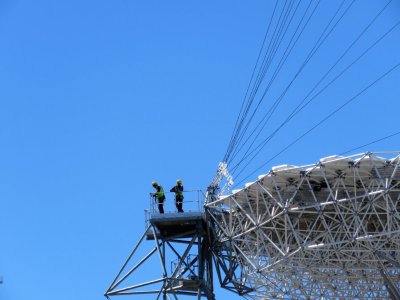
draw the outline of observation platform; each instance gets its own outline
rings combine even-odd
[[[170,238],[177,237],[181,238],[193,236],[193,232],[194,233],[198,232],[202,236],[206,234],[206,227],[205,216],[203,212],[186,212],[182,213],[173,213],[155,214],[150,217],[148,221],[150,225],[153,225],[154,227],[150,227],[147,233],[147,239],[154,239],[153,228],[157,229],[156,230],[157,238],[161,237],[165,238],[172,237]]]
[[[186,194],[183,203],[184,212],[178,213],[174,206],[174,202],[169,200],[168,194],[174,194],[172,193],[165,193],[167,198],[164,204],[164,209],[165,213],[162,214],[158,212],[157,204],[154,199],[150,199],[150,210],[145,211],[146,215],[146,227],[150,226],[146,234],[146,238],[149,240],[154,240],[153,230],[155,230],[157,238],[186,238],[191,237],[195,234],[202,236],[206,235],[206,226],[205,215],[203,207],[204,195],[201,191],[192,191],[188,197]],[[196,196],[192,196],[195,192]]]

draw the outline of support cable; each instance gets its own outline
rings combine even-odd
[[[279,27],[278,35],[274,42],[272,50],[271,51],[273,52],[264,58],[268,58],[267,59],[263,61],[263,66],[260,70],[258,81],[256,85],[253,89],[254,90],[251,96],[252,96],[252,103],[258,91],[258,90],[270,68],[271,65],[280,47],[285,36],[288,31],[290,25],[297,11],[300,4],[300,0],[298,4],[296,7],[294,12],[290,18],[289,22],[285,27],[285,29],[281,28],[285,25],[281,23],[280,29]],[[286,12],[284,21],[285,23],[288,17],[289,17],[292,6],[289,8],[291,9]],[[282,33],[281,35],[282,31],[284,31],[283,34]]]
[[[379,13],[361,33],[354,42],[350,45],[336,62],[332,66],[318,82],[307,95],[279,127],[275,129],[273,133],[260,143],[250,152],[247,151],[243,157],[230,171],[235,171],[240,164],[256,151],[256,154],[252,157],[250,161],[253,160],[266,145],[276,134],[279,130],[289,122],[293,117],[299,113],[332,84],[356,63],[398,26],[400,25],[400,21],[394,25],[377,40],[370,46],[360,55],[328,83],[322,88],[308,101],[303,105],[304,101],[311,95],[320,84],[329,74],[350,50],[372,24],[376,19],[383,11],[382,9]],[[386,5],[384,9],[388,6]],[[390,0],[388,4],[391,2]]]
[[[359,146],[356,147],[341,153],[338,155],[343,155],[347,154],[356,150],[358,150],[365,147],[379,142],[390,138],[400,134],[400,131],[397,132],[392,134],[379,139],[373,141],[363,145]]]
[[[241,118],[238,124],[236,132],[234,132],[233,144],[234,144],[237,137],[237,133],[240,132],[243,121],[245,118],[250,105],[251,105],[251,96],[246,102],[246,96],[243,101],[242,108],[244,103],[246,103],[245,106],[244,110],[241,116],[237,116]],[[263,63],[262,61],[261,66],[264,64],[265,58],[265,57],[270,51],[271,44],[275,38],[277,27],[278,26],[276,26],[272,34],[272,36],[267,47],[266,53],[264,56]],[[277,22],[279,24],[281,19],[283,15],[284,10],[286,6],[287,0],[286,0]],[[264,42],[262,46],[260,50],[261,52],[264,46]],[[258,76],[259,76],[258,74],[255,80],[257,83]],[[257,67],[259,59],[257,62],[255,68]],[[250,88],[251,82],[251,81],[250,81],[249,86]],[[267,32],[269,29],[268,27]],[[247,97],[247,92],[246,95]]]
[[[243,182],[270,162],[271,161],[291,147],[311,132],[329,119],[341,110],[346,106],[351,103],[370,88],[376,84],[381,80],[391,73],[400,66],[400,63],[398,63],[383,74],[378,78],[372,82],[367,86],[336,109],[317,123],[312,127],[304,133],[289,144],[279,152],[268,160],[267,162],[263,164],[243,179],[236,184],[238,185]],[[239,173],[237,176],[241,175]]]
[[[353,4],[354,4],[355,0],[352,1],[329,31],[326,33],[334,19],[335,19],[337,15],[345,1],[345,0],[341,4],[330,21],[325,28],[312,48],[309,53],[307,57],[300,67],[291,81],[283,93],[280,98],[278,98],[268,112],[264,115],[263,119],[259,123],[259,124],[254,131],[256,130],[259,125],[263,122],[266,117],[268,117],[267,122],[274,112],[288,90],[307,64],[322,45],[328,37],[347,13]],[[262,96],[256,108],[256,111],[265,97],[268,90],[266,90]],[[246,130],[250,124],[250,123],[254,116],[255,112],[254,112],[250,119],[247,123]],[[241,133],[243,138],[246,131]]]
[[[282,68],[284,64],[290,55],[301,35],[308,24],[320,2],[319,0],[317,4],[314,8],[311,14],[291,47],[290,46],[301,24],[307,13],[310,6],[308,6],[293,35],[279,63],[277,68],[274,73],[271,80],[270,80],[264,93],[265,94],[269,89]],[[233,154],[233,157],[227,162],[231,162],[241,150],[251,137],[259,126],[258,124],[250,135],[245,141],[239,149],[236,148]],[[245,130],[249,127],[251,121],[248,121]],[[271,108],[264,117],[263,119],[271,112]],[[244,133],[242,133],[241,138],[239,142],[243,139]],[[256,106],[258,107],[261,103]],[[252,116],[256,113],[254,112]]]
[[[261,67],[259,72],[259,76],[257,77],[258,81],[256,82],[252,92],[250,96],[249,105],[248,110],[247,108],[246,114],[242,119],[242,124],[250,111],[250,106],[251,106],[256,96],[263,79],[264,79],[275,56],[278,48],[279,48],[284,36],[286,35],[288,28],[297,10],[299,5],[295,8],[295,12],[292,16],[287,27],[286,28],[281,40],[278,45],[278,47],[273,47],[276,49],[272,55],[274,56],[268,55],[268,50],[265,55],[264,60]],[[263,99],[263,96],[255,108],[254,108],[252,113],[243,130],[242,129],[243,123],[239,130],[236,135],[239,136],[239,140],[236,141],[235,146],[240,143],[250,124],[255,114]],[[273,73],[276,74],[269,82],[266,91],[268,91],[273,81],[277,75],[277,70]],[[320,0],[319,0],[314,10],[314,11],[319,4]],[[287,45],[284,56],[287,50],[290,45],[290,43],[288,47]],[[278,69],[279,67],[278,73],[280,69],[278,63]],[[302,23],[303,17],[300,22]],[[293,35],[291,41],[293,40]],[[282,61],[282,57],[280,61]],[[266,94],[266,92],[263,93]],[[311,0],[310,3],[311,5]]]
[[[283,37],[279,40],[280,35],[282,28],[286,22],[289,10],[293,6],[293,1],[289,4],[287,8],[286,8],[287,0],[286,1],[278,21],[278,23],[275,29],[269,44],[262,63],[259,72],[257,76],[255,85],[253,87],[252,91],[248,100],[247,101],[245,110],[243,114],[239,123],[238,128],[234,136],[232,148],[234,148],[237,143],[237,138],[249,111],[254,100],[255,95],[261,82],[263,77],[260,78],[260,74],[261,70],[265,69],[266,61],[272,61],[276,53],[276,49],[278,49],[285,34],[286,34],[288,25],[286,28]],[[226,158],[227,160],[230,154],[230,152]],[[283,15],[283,19],[281,23],[281,21]],[[287,9],[285,13],[285,8]]]
[[[231,146],[233,142],[234,136],[237,129],[238,124],[240,116],[241,116],[245,102],[252,82],[256,71],[259,60],[261,56],[262,50],[264,47],[269,31],[271,24],[275,14],[276,9],[278,2],[278,0],[276,0],[272,15],[268,24],[268,25],[259,53],[257,58],[256,63],[253,69],[250,81],[249,83],[240,109],[235,124],[229,144],[228,148],[224,157],[223,161],[226,161],[228,154],[230,151]]]
[[[251,122],[259,107],[262,102],[264,97],[270,89],[272,85],[286,61],[290,55],[301,35],[308,24],[320,2],[319,0],[317,4],[314,8],[306,23],[301,30],[300,34],[297,37],[292,46],[291,45],[295,36],[309,9],[312,2],[311,1],[296,28],[296,29],[291,38],[288,45],[285,50],[271,78],[268,82],[263,95],[260,100],[253,112],[250,118],[247,122],[245,128],[240,135],[238,145],[242,140]],[[239,150],[235,149],[234,157],[229,160],[232,161],[236,155]],[[247,138],[244,144],[246,144],[249,138]],[[258,91],[258,86],[255,92],[256,94]],[[253,97],[254,99],[256,95],[254,93]],[[261,77],[264,78],[265,74]]]

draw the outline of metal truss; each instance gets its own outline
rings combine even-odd
[[[216,199],[209,197],[206,210],[213,239],[213,255],[221,285],[242,295],[258,299],[399,299],[400,271],[400,153],[364,153],[348,157],[334,156],[323,158],[316,164],[299,167],[285,165],[272,168],[268,174],[259,176],[256,182],[246,184],[244,189],[233,191],[233,194]]]
[[[152,294],[157,299],[177,299],[181,296],[193,296],[199,299],[205,298],[209,300],[215,300],[213,292],[212,261],[208,237],[205,233],[203,217],[190,218],[176,217],[172,213],[169,217],[150,218],[150,224],[110,285],[105,294],[107,298],[114,296],[129,295],[141,295]],[[142,272],[148,262],[157,256],[161,265],[162,275],[157,278],[143,281],[143,276],[152,272]],[[155,243],[148,252],[143,252],[145,237]],[[154,269],[154,262],[147,266]],[[139,261],[136,257],[142,257]]]

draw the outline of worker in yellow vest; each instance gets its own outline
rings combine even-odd
[[[179,213],[183,213],[184,212],[182,208],[183,206],[183,201],[184,197],[183,194],[184,188],[182,184],[182,180],[179,179],[175,182],[177,182],[177,185],[173,187],[170,191],[175,193],[175,204]]]
[[[165,195],[162,186],[158,185],[158,183],[154,181],[153,183],[152,181],[152,186],[156,189],[156,193],[152,193],[152,195],[158,202],[158,207],[160,214],[163,214],[164,212],[164,207]]]

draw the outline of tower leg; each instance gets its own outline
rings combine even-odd
[[[106,297],[121,295],[133,295],[154,294],[156,300],[178,300],[179,296],[191,296],[199,300],[206,298],[208,300],[215,300],[212,282],[212,263],[209,238],[206,233],[205,226],[203,218],[196,217],[189,224],[187,218],[183,219],[179,227],[175,224],[181,220],[173,220],[169,222],[162,219],[159,223],[151,224],[134,249],[120,270],[105,294]],[[160,264],[162,276],[150,281],[144,282],[134,282],[141,280],[140,271],[150,259]],[[142,259],[134,257],[145,236],[156,244]]]

